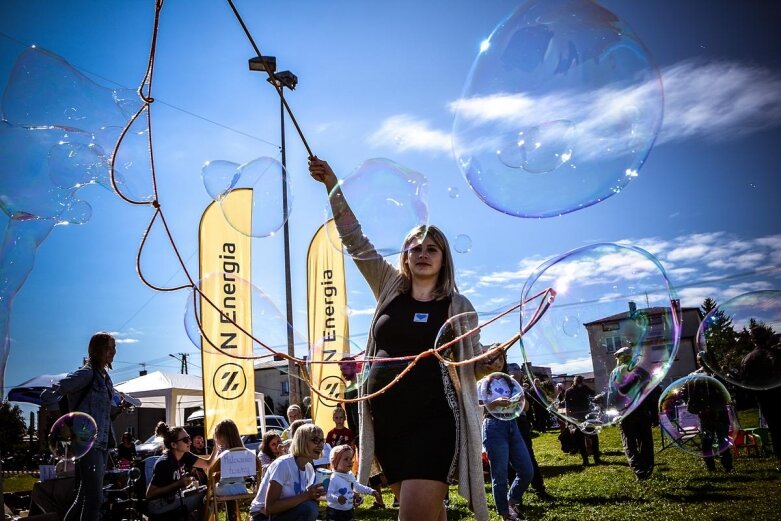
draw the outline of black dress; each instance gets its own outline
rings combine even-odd
[[[448,483],[455,470],[457,441],[458,401],[446,368],[432,355],[419,361],[401,380],[379,396],[369,401],[375,432],[375,455],[390,484],[409,479],[426,479]],[[415,300],[407,293],[394,298],[378,316],[372,327],[379,359],[415,355],[433,347],[438,331],[447,319],[450,299],[423,302]],[[409,365],[409,361],[399,362],[385,362],[374,360],[369,371],[368,391],[372,393],[382,388]]]

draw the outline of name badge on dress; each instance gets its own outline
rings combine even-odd
[[[420,323],[426,323],[428,320],[429,313],[415,313],[414,315],[413,322]]]

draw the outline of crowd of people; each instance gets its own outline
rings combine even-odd
[[[250,509],[253,521],[317,520],[322,515],[319,501],[326,501],[325,519],[332,521],[352,520],[362,495],[373,495],[375,508],[385,508],[380,487],[387,486],[393,492],[401,521],[446,521],[449,486],[455,485],[478,521],[489,519],[482,463],[483,450],[490,464],[491,485],[495,508],[504,520],[524,519],[523,497],[530,484],[540,499],[551,500],[534,453],[531,430],[546,432],[555,420],[535,392],[541,383],[525,381],[518,364],[509,364],[502,348],[481,345],[476,335],[463,337],[450,348],[455,360],[479,359],[473,364],[448,365],[432,356],[419,359],[410,369],[405,359],[432,347],[440,329],[450,317],[475,310],[467,298],[458,292],[452,256],[446,236],[435,226],[416,226],[404,239],[397,267],[377,254],[349,206],[328,163],[311,156],[309,165],[311,177],[325,185],[339,234],[378,302],[370,328],[364,357],[371,360],[365,383],[356,384],[357,362],[347,358],[339,365],[346,384],[345,405],[334,408],[333,425],[328,431],[304,419],[300,406],[293,404],[287,411],[291,426],[283,432],[265,432],[256,457],[263,473]],[[60,381],[62,390],[75,398],[88,386],[87,396],[74,408],[92,414],[99,428],[95,445],[77,464],[78,493],[65,521],[98,519],[103,474],[114,433],[111,426],[113,385],[108,374],[116,349],[112,336],[101,332],[90,341],[88,364]],[[151,521],[191,519],[204,504],[193,469],[206,471],[227,453],[244,449],[235,422],[224,418],[213,430],[214,448],[208,453],[203,439],[193,440],[184,427],[158,426],[163,452],[155,464],[145,496],[150,505],[184,489],[196,490],[185,509],[149,511]],[[479,377],[496,372],[507,373],[526,389],[525,409],[510,422],[481,411],[476,389]],[[638,409],[622,423],[621,434],[627,458],[638,479],[647,479],[653,472],[652,407]],[[585,432],[561,421],[559,438],[566,453],[580,454],[584,465],[601,463],[598,432]],[[594,393],[578,375],[569,388],[558,388],[558,401],[570,419],[583,420],[590,409]],[[216,494],[248,493],[242,479],[219,481]],[[125,436],[118,449],[124,459],[134,456]],[[616,363],[619,370],[626,351],[618,350]],[[232,519],[237,512],[235,504],[228,512]],[[354,459],[358,459],[357,476],[353,473]]]

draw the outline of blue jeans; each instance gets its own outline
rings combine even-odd
[[[316,521],[319,513],[318,503],[312,500],[308,500],[284,512],[268,515],[260,513],[252,514],[252,521]]]
[[[504,421],[491,417],[486,417],[483,421],[483,445],[489,459],[492,483],[492,491],[497,510],[500,515],[505,516],[509,514],[508,499],[519,502],[532,479],[534,472],[530,456],[519,430],[515,420]],[[508,464],[515,470],[516,476],[508,491]]]
[[[107,449],[94,446],[76,463],[76,478],[78,490],[76,498],[65,517],[65,521],[97,521],[100,516],[100,509],[103,502],[103,480],[107,462]]]

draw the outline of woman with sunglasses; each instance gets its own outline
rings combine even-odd
[[[317,500],[325,494],[324,485],[316,483],[313,462],[321,457],[325,441],[322,429],[314,424],[304,424],[297,429],[293,435],[291,453],[275,459],[264,473],[258,492],[250,507],[250,513],[254,521],[316,521],[319,509]]]
[[[163,431],[166,450],[155,464],[151,480],[147,488],[146,499],[150,501],[159,498],[171,497],[183,489],[197,484],[197,478],[191,474],[193,468],[207,469],[215,459],[217,451],[213,451],[209,457],[200,457],[190,452],[191,438],[183,427],[174,427],[168,431],[167,426]],[[159,514],[151,512],[152,508],[150,503],[150,521],[176,521],[188,519],[189,513],[179,509]]]
[[[378,254],[351,209],[330,166],[316,157],[309,157],[310,175],[326,187],[339,236],[378,301],[369,332],[365,358],[372,361],[366,382],[358,389],[361,396],[378,393],[374,398],[359,403],[360,434],[359,481],[366,484],[375,457],[399,502],[399,521],[444,521],[448,518],[444,504],[450,483],[458,482],[458,490],[478,521],[489,518],[482,472],[481,437],[474,364],[448,366],[432,356],[420,359],[397,384],[390,385],[409,364],[394,359],[417,355],[434,346],[440,328],[453,316],[474,311],[472,303],[457,291],[453,259],[446,236],[436,226],[417,226],[409,232],[403,242],[397,268]],[[457,361],[472,359],[483,351],[475,334],[453,344],[451,351]]]

